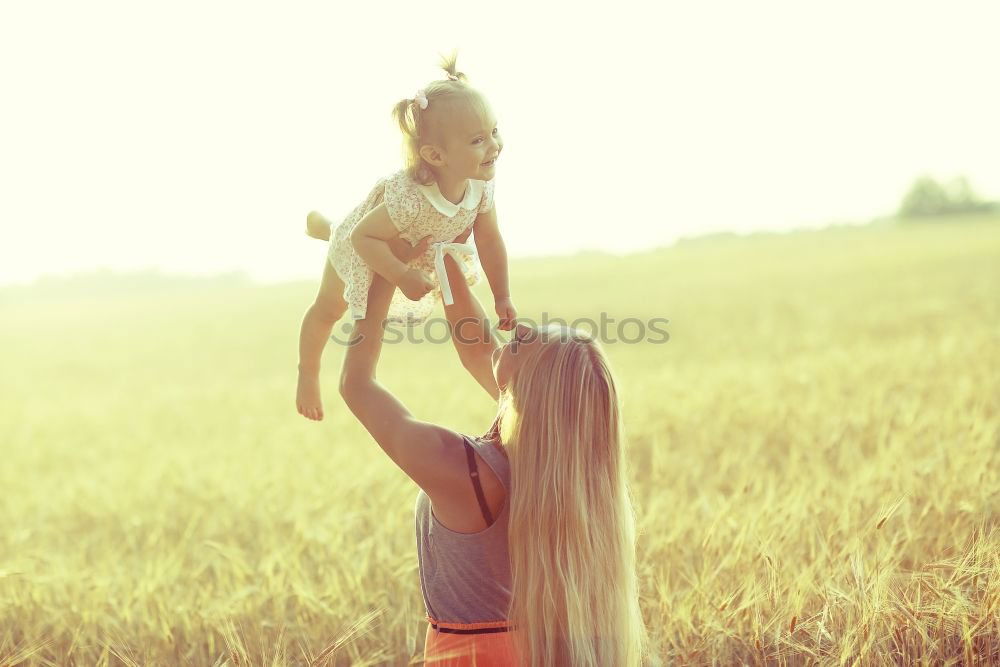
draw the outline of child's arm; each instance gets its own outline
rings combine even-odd
[[[495,206],[488,211],[479,214],[474,224],[475,241],[478,254],[495,300],[495,308],[500,319],[499,328],[503,330],[513,329],[516,314],[510,295],[506,247],[498,227],[496,210]]]
[[[365,215],[357,224],[351,233],[351,243],[366,264],[392,284],[398,286],[409,299],[418,300],[434,288],[434,284],[424,272],[411,268],[395,256],[390,248],[389,241],[399,238],[399,230],[392,221],[383,201]]]

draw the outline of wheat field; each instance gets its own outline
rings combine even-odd
[[[522,318],[667,318],[668,342],[604,343],[621,387],[631,475],[638,517],[642,606],[656,652],[667,664],[998,664],[1000,655],[1000,218],[983,218],[700,239],[621,258],[597,253],[511,262],[511,291]],[[330,344],[324,358],[325,421],[310,423],[294,410],[298,327],[318,283],[268,285],[179,282],[146,288],[0,290],[0,489],[0,665],[398,665],[421,663],[424,633],[413,524],[414,484],[396,468],[338,400],[336,384],[343,347]],[[495,406],[459,363],[451,344],[425,341],[385,345],[379,377],[419,418],[475,435],[487,429]],[[485,282],[475,288],[489,313],[493,305]],[[303,240],[315,254],[318,280],[323,244]]]

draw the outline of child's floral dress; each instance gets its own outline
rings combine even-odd
[[[446,274],[443,283],[438,269],[443,267],[443,254],[452,254],[470,286],[477,284],[480,279],[478,260],[473,246],[466,244],[451,244],[452,240],[473,224],[477,215],[493,207],[494,178],[488,181],[469,179],[463,200],[458,204],[448,201],[441,193],[436,183],[422,185],[412,179],[405,168],[387,177],[380,178],[363,202],[352,211],[331,233],[328,258],[345,287],[343,296],[354,320],[366,318],[368,292],[375,273],[357,253],[349,238],[356,224],[383,200],[392,223],[400,230],[400,237],[414,245],[427,234],[432,237],[426,253],[409,261],[408,265],[426,272],[437,285],[419,301],[412,301],[397,288],[394,292],[386,320],[413,325],[425,321],[438,301],[452,302]]]

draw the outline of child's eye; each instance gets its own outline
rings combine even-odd
[[[495,127],[493,131],[494,135],[498,132],[498,129],[496,128]],[[480,141],[482,140],[478,138],[473,142],[475,143]]]

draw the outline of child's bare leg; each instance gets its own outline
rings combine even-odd
[[[307,217],[306,231],[307,235],[317,239],[329,241],[332,225],[329,221],[316,211],[310,211]]]
[[[296,401],[298,412],[309,419],[322,421],[323,413],[319,378],[321,357],[334,325],[343,315],[347,309],[347,304],[343,297],[344,286],[343,282],[336,273],[328,258],[324,258],[325,264],[321,285],[315,301],[307,311],[303,319],[300,332],[298,378]]]
[[[454,300],[453,305],[444,305],[445,315],[448,320],[452,339],[464,368],[468,370],[473,377],[496,401],[499,397],[499,390],[493,373],[492,362],[492,352],[501,345],[490,331],[491,325],[480,302],[472,293],[464,276],[451,255],[445,255],[445,265]]]

